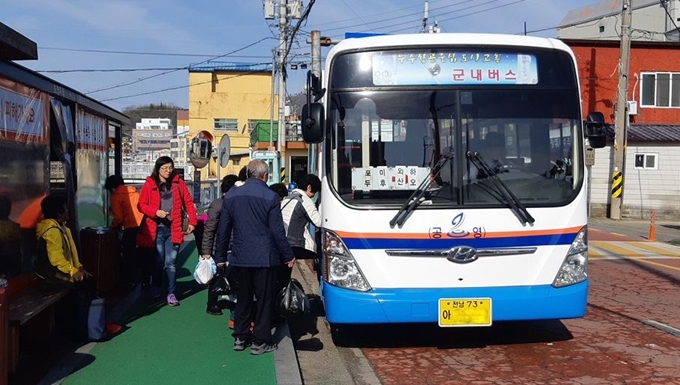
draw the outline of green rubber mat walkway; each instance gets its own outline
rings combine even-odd
[[[178,255],[178,282],[176,294],[181,303],[179,307],[169,308],[165,303],[165,297],[157,300],[151,299],[148,293],[142,293],[119,321],[127,329],[109,341],[97,344],[89,353],[80,359],[80,365],[62,382],[66,385],[120,385],[161,384],[165,385],[182,384],[276,384],[277,380],[273,354],[251,356],[248,349],[242,352],[232,351],[233,339],[227,326],[228,312],[218,317],[205,314],[206,294],[193,279],[193,272],[197,259],[195,246],[192,240]]]

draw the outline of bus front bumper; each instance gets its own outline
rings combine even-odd
[[[492,298],[492,321],[543,320],[556,319],[579,318],[585,316],[589,280],[577,284],[557,289],[550,285],[509,287],[467,288],[373,289],[367,292],[358,292],[337,287],[324,283],[322,291],[327,319],[329,323],[346,324],[396,323],[438,323],[438,299]]]

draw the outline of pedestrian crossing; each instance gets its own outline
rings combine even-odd
[[[624,258],[647,259],[651,258],[656,259],[671,259],[680,258],[680,246],[657,242],[631,241],[591,241],[589,244],[589,257],[591,260],[606,259],[619,259]]]

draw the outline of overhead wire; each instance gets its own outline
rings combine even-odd
[[[95,90],[84,93],[87,95],[93,94],[95,93],[123,87],[139,83],[146,80],[161,76],[178,71],[177,69],[176,69],[166,71],[153,75],[138,79],[134,81]],[[201,64],[217,59],[228,56],[231,54],[242,51],[253,46],[262,42],[263,41],[271,39],[271,37],[266,37],[243,47],[227,53],[226,54],[218,55],[194,64],[194,65]]]

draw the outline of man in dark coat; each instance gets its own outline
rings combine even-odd
[[[224,199],[218,227],[215,256],[217,260],[226,258],[228,246],[231,240],[230,266],[237,283],[237,292],[236,317],[233,335],[235,339],[234,350],[241,351],[252,343],[251,354],[257,355],[273,351],[278,347],[272,343],[271,324],[274,308],[277,268],[283,264],[293,267],[295,260],[294,255],[286,237],[280,206],[280,197],[265,184],[268,178],[268,165],[260,160],[252,160],[247,167],[248,178],[243,185],[228,192]],[[250,330],[251,320],[255,325],[251,335]]]
[[[207,259],[214,255],[215,249],[215,240],[220,216],[223,203],[224,196],[234,185],[238,178],[236,175],[231,174],[224,177],[221,184],[221,191],[222,195],[210,204],[207,213],[207,218],[201,243],[202,258]],[[218,279],[212,279],[208,287],[208,299],[206,313],[213,315],[223,315],[222,309],[218,306],[218,295],[213,291]],[[217,265],[218,269],[225,269],[227,258],[220,260],[215,256],[214,260]]]

